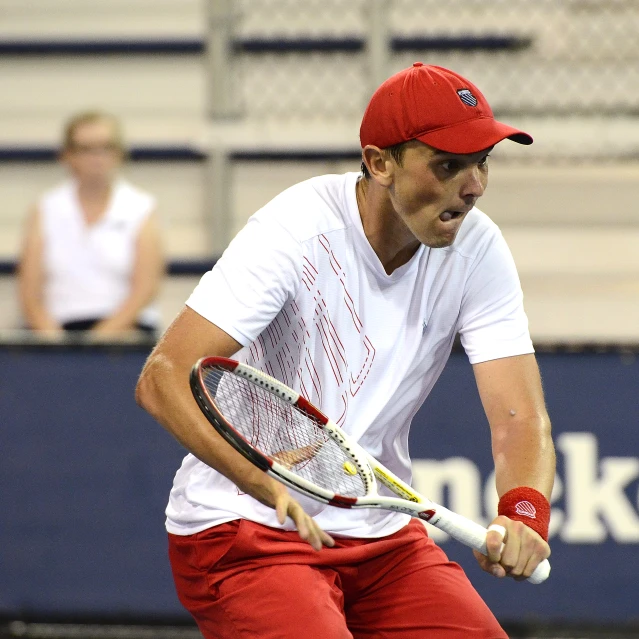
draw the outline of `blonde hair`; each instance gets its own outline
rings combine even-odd
[[[74,143],[74,136],[77,129],[84,124],[90,124],[98,122],[107,122],[113,125],[113,142],[123,153],[125,150],[122,128],[119,120],[112,114],[105,112],[95,110],[80,113],[73,116],[66,122],[63,132],[63,150],[68,150],[72,148]]]

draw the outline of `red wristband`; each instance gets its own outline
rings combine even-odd
[[[550,504],[543,494],[535,489],[528,487],[517,487],[507,492],[499,499],[498,514],[523,523],[533,529],[547,542],[548,534],[550,515]]]

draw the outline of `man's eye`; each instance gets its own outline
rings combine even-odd
[[[481,159],[479,163],[480,166],[484,166],[486,165],[488,161],[489,155],[487,155]]]
[[[450,160],[452,161],[447,161],[442,163],[442,167],[445,171],[450,172],[454,172],[458,170],[459,170],[460,166],[459,167],[459,162]]]

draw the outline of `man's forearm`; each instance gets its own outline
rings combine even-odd
[[[229,479],[242,491],[250,495],[265,505],[274,506],[274,493],[277,483],[239,454],[210,426],[197,407],[188,385],[188,371],[177,372],[173,365],[160,356],[150,360],[145,367],[136,390],[136,399],[139,405],[147,411],[189,451],[197,458]]]
[[[496,486],[499,496],[518,486],[527,486],[536,489],[550,499],[555,475],[555,453],[551,433],[550,421],[547,416],[538,416],[519,419],[514,415],[511,421],[492,426],[493,452],[496,474]]]

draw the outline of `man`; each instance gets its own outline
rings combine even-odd
[[[212,271],[206,274],[147,362],[137,388],[138,401],[190,451],[177,474],[167,510],[171,562],[179,596],[206,637],[341,638],[381,637],[502,638],[506,635],[461,571],[427,536],[422,523],[399,514],[368,510],[340,510],[297,497],[231,450],[201,416],[188,387],[188,373],[195,360],[204,355],[236,356],[293,386],[335,420],[369,452],[405,480],[411,481],[407,446],[409,423],[442,371],[458,332],[471,362],[491,430],[500,508],[487,539],[488,556],[475,555],[482,568],[498,577],[526,578],[549,553],[547,538],[550,493],[554,476],[554,448],[515,267],[498,228],[474,206],[486,187],[488,152],[505,137],[527,145],[533,141],[527,134],[495,121],[483,96],[473,84],[449,70],[417,63],[387,80],[372,97],[361,124],[363,174],[321,176],[287,189],[251,218]]]

